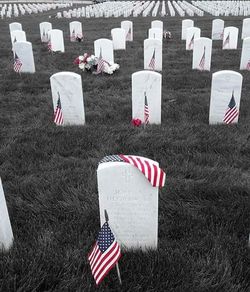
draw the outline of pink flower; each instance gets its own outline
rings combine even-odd
[[[142,124],[142,121],[139,119],[132,119],[131,123],[132,123],[133,126],[138,127]]]
[[[81,61],[80,60],[78,56],[74,61],[73,63],[77,65],[79,65]]]

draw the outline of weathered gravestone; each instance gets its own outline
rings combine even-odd
[[[158,28],[150,28],[148,31],[148,38],[157,39],[162,40],[163,36],[163,34],[162,29]]]
[[[11,248],[13,241],[13,234],[11,225],[8,212],[7,206],[5,198],[3,189],[2,184],[1,177],[0,179],[0,219],[1,217],[0,224],[0,250],[7,251]]]
[[[182,31],[181,38],[182,40],[186,40],[186,37],[187,29],[194,26],[194,21],[189,19],[186,19],[182,21]]]
[[[26,33],[24,31],[20,30],[13,30],[15,31],[11,31],[11,38],[12,46],[14,42],[26,41]]]
[[[187,28],[186,33],[186,50],[193,50],[194,41],[196,38],[200,38],[200,32],[201,32],[200,28],[194,27],[189,27],[191,28]]]
[[[122,27],[125,31],[126,37],[126,41],[133,41],[133,22],[131,21],[122,21],[121,24],[121,29]]]
[[[10,32],[16,30],[22,30],[22,24],[17,22],[13,22],[15,23],[11,23],[10,22],[9,27]]]
[[[114,63],[114,56],[113,47],[113,43],[111,40],[102,38],[104,39],[99,39],[95,41],[94,42],[94,55],[97,57],[99,57],[101,52],[101,54],[103,59],[108,62],[110,63]]]
[[[113,46],[114,50],[125,50],[126,48],[126,31],[122,28],[115,28],[111,30],[111,33],[113,42]]]
[[[163,71],[162,70],[162,41],[158,39],[145,39],[144,42],[144,69],[149,70]]]
[[[69,23],[70,31],[70,38],[71,42],[75,42],[79,38],[81,39],[83,37],[82,26],[81,22],[77,21],[74,21]]]
[[[52,24],[49,22],[43,22],[39,24],[40,32],[41,41],[44,42],[48,42],[49,40],[48,33],[51,29],[52,31]]]
[[[56,52],[65,52],[64,44],[63,33],[61,30],[55,29],[53,29],[48,32],[49,38],[51,45],[51,51]]]
[[[244,39],[248,37],[250,37],[250,18],[245,18],[247,19],[243,19],[242,30],[242,34],[241,38]]]
[[[211,63],[212,44],[212,40],[211,39],[202,37],[203,38],[197,38],[194,40],[193,55],[192,69],[197,69],[201,71],[210,71]]]
[[[153,249],[157,249],[158,233],[158,186],[153,186],[145,175],[136,167],[136,163],[145,169],[146,172],[151,176],[150,180],[160,181],[163,187],[165,180],[165,174],[159,167],[157,162],[144,157],[124,155],[113,155],[104,158],[99,165],[97,171],[98,190],[101,225],[105,222],[104,210],[108,211],[109,223],[115,235],[118,242],[122,247],[136,249],[140,248],[144,250],[148,248]],[[153,171],[151,172],[152,165],[157,178],[153,176]],[[127,161],[131,161],[129,164]]]
[[[30,42],[22,41],[24,42],[15,42],[13,43],[13,47],[14,55],[17,55],[22,65],[21,66],[20,72],[23,73],[35,73],[35,66],[33,54],[32,45]]]
[[[160,28],[162,31],[163,33],[163,22],[159,20],[153,20],[155,21],[151,21],[151,28]]]
[[[223,42],[222,49],[237,49],[238,37],[238,28],[234,27],[226,27],[225,29],[224,27],[224,31]]]
[[[246,70],[250,71],[250,37],[243,39],[243,43],[241,55],[240,68],[242,70]]]
[[[81,75],[75,73],[69,72],[60,72],[51,76],[50,79],[54,112],[54,122],[58,125],[85,125],[85,117],[83,97],[82,88],[82,84]],[[59,119],[55,117],[59,109],[60,111]]]
[[[212,77],[212,82],[210,103],[209,124],[230,124],[237,123],[239,114],[242,85],[243,76],[240,73],[229,70],[225,70],[214,73]]]
[[[223,40],[224,24],[224,20],[220,19],[214,19],[212,22],[212,40]]]
[[[162,78],[161,74],[156,72],[150,71],[140,71],[132,74],[132,119],[138,119],[145,123],[145,106],[147,102],[148,108],[148,116],[149,124],[161,124],[161,96]]]

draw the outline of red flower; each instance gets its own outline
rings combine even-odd
[[[81,61],[80,60],[78,56],[74,61],[73,63],[77,65],[79,65]]]
[[[142,124],[142,121],[139,119],[132,119],[132,121],[131,121],[133,126],[138,127]]]

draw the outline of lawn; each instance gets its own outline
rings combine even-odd
[[[140,252],[124,251],[119,264],[123,285],[119,285],[115,269],[111,271],[97,291],[193,291],[250,291],[250,262],[248,244],[250,225],[250,73],[243,70],[243,84],[239,124],[231,126],[208,126],[208,119],[212,72],[226,69],[239,71],[242,41],[236,50],[221,51],[222,41],[213,41],[211,72],[199,72],[191,69],[192,53],[185,50],[185,43],[180,40],[182,17],[162,18],[165,28],[172,32],[173,40],[163,42],[162,101],[162,122],[160,126],[152,125],[145,128],[134,128],[131,124],[131,74],[143,69],[143,41],[147,36],[147,31],[153,18],[128,18],[134,22],[134,41],[127,44],[127,51],[115,51],[115,62],[120,64],[120,70],[112,76],[96,76],[80,71],[73,61],[77,56],[94,52],[93,41],[99,38],[110,38],[110,29],[119,27],[123,18],[80,19],[83,24],[85,39],[83,43],[69,43],[69,19],[54,19],[55,11],[42,14],[21,17],[9,20],[0,20],[1,65],[0,100],[0,175],[2,179],[14,235],[14,246],[8,254],[0,254],[0,291],[93,291],[97,290],[86,258],[100,228],[96,170],[99,161],[106,155],[123,153],[144,156],[158,161],[166,173],[166,184],[159,194],[159,238],[157,251]],[[61,71],[76,72],[82,76],[86,121],[86,126],[57,127],[53,123],[53,109],[49,78],[53,74]],[[36,74],[15,74],[12,68],[12,55],[8,24],[13,21],[21,21],[28,40],[32,42],[36,68]],[[50,54],[40,40],[39,25],[41,21],[52,21],[53,28],[64,30],[65,54]],[[207,16],[193,18],[196,26],[201,27],[201,36],[210,37],[213,17]],[[241,33],[242,17],[227,17],[225,25],[238,27]],[[53,13],[52,19],[47,17]]]

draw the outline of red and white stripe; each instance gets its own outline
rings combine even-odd
[[[97,68],[97,74],[102,73],[104,71],[105,63],[104,59],[102,57],[98,59]]]
[[[148,105],[145,104],[144,109],[144,122],[146,125],[149,124],[149,109]]]
[[[120,154],[119,156],[126,162],[134,166],[140,170],[145,176],[152,185],[154,187],[162,187],[165,185],[165,181],[166,175],[162,169],[157,165],[157,163],[143,157],[136,156],[130,155],[124,155]]]
[[[246,67],[246,70],[250,71],[250,60],[249,60]]]
[[[62,111],[60,107],[57,107],[54,114],[54,123],[57,125],[62,125],[63,123],[63,118]]]
[[[121,252],[120,247],[117,242],[116,239],[108,249],[103,254],[99,248],[97,242],[94,246],[91,252],[88,257],[88,261],[89,260],[92,273],[97,285],[98,285],[117,262],[121,256]]]
[[[237,110],[236,106],[231,109],[230,107],[226,112],[223,120],[223,122],[225,122],[227,124],[229,124],[233,122],[237,117],[239,114],[238,110]]]

